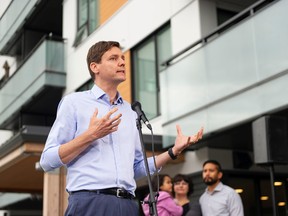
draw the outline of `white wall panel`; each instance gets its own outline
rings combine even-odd
[[[86,64],[86,58],[87,52],[91,45],[100,40],[115,40],[120,42],[124,47],[124,51],[130,49],[154,31],[170,20],[175,18],[175,28],[178,28],[180,34],[173,35],[173,44],[176,43],[174,50],[179,50],[178,46],[185,46],[185,44],[181,44],[177,45],[178,41],[182,40],[189,44],[189,40],[193,41],[193,36],[190,40],[178,38],[178,37],[184,34],[185,26],[178,26],[179,22],[187,20],[193,20],[195,16],[194,13],[189,14],[189,10],[197,10],[188,4],[194,1],[182,0],[148,0],[150,1],[137,0],[129,1],[118,11],[100,27],[80,44],[77,48],[72,47],[73,42],[76,34],[76,26],[77,16],[76,12],[77,2],[76,0],[67,0],[62,4],[64,5],[63,24],[63,32],[64,36],[67,40],[68,46],[67,54],[68,59],[67,64],[67,86],[66,93],[72,92],[90,78],[90,76]],[[195,29],[191,27],[187,37],[195,33]],[[187,11],[181,15],[177,13],[185,8]],[[186,9],[187,4],[190,6]],[[195,24],[197,26],[197,20]]]

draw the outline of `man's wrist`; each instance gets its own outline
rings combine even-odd
[[[168,149],[168,153],[170,157],[172,160],[176,160],[178,155],[174,154],[172,148],[172,147]]]

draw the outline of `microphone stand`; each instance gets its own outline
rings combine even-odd
[[[158,216],[156,205],[156,202],[154,194],[152,187],[150,171],[149,169],[148,162],[144,145],[143,136],[142,131],[141,120],[138,115],[138,117],[136,121],[137,128],[139,132],[139,136],[140,138],[143,155],[145,167],[147,175],[148,180],[149,192],[148,201],[146,202],[143,203],[145,204],[149,204],[149,212],[151,216]]]
[[[277,206],[276,203],[276,199],[274,181],[274,166],[272,162],[271,164],[269,164],[270,177],[271,187],[272,198],[273,210],[273,216],[278,216]]]

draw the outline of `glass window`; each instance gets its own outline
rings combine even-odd
[[[97,0],[89,0],[89,34],[90,34],[97,28],[99,20],[98,21],[98,16],[99,12],[98,14]]]
[[[280,174],[275,173],[276,180],[274,180],[275,197],[272,197],[271,188],[271,180],[267,173],[264,175],[256,172],[252,174],[246,175],[244,173],[240,174],[235,174],[235,172],[224,171],[223,183],[228,185],[236,190],[240,194],[242,201],[244,209],[244,216],[268,216],[273,215],[273,199],[275,198],[276,210],[279,216],[286,216],[287,208],[287,176],[284,174],[278,175]],[[241,189],[240,191],[237,189]]]
[[[88,4],[87,0],[79,0],[78,3],[79,7],[78,12],[78,28],[84,25],[85,25],[88,20]]]
[[[98,0],[78,0],[78,7],[77,14],[78,18],[77,27],[77,33],[74,41],[73,46],[76,46],[80,44],[82,40],[92,33],[97,27],[99,23],[98,14]]]
[[[145,113],[148,119],[156,117],[160,115],[159,98],[160,89],[159,86],[159,80],[158,76],[159,72],[162,68],[161,63],[165,60],[171,57],[171,44],[170,29],[170,25],[168,25],[163,28],[155,32],[152,36],[148,37],[145,41],[140,44],[133,50],[133,65],[134,95],[134,99],[140,102]]]
[[[265,216],[272,215],[273,215],[273,209],[274,207],[279,216],[285,216],[287,211],[287,204],[286,197],[287,185],[285,188],[285,181],[281,180],[274,181],[275,195],[273,198],[271,186],[271,181],[267,179],[268,180],[261,180],[260,183],[260,191],[261,193],[259,198],[261,201],[261,211],[262,209],[261,215]],[[273,199],[274,201],[276,206],[273,206]]]
[[[166,60],[171,57],[172,50],[171,49],[171,37],[170,26],[168,26],[159,31],[156,38],[157,40],[157,48],[158,66],[158,70],[161,71],[165,67],[160,65]]]

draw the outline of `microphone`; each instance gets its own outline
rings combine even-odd
[[[147,118],[145,115],[146,114],[142,111],[140,102],[136,101],[131,105],[132,110],[136,112],[138,116],[151,131],[152,129],[152,127]]]

